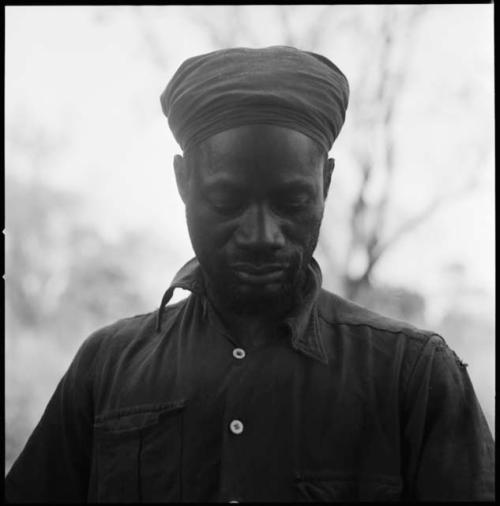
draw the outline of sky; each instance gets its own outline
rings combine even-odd
[[[160,110],[159,95],[176,68],[186,57],[209,50],[206,35],[182,21],[183,7],[166,7],[168,14],[163,20],[168,44],[168,71],[159,73],[145,56],[147,40],[140,37],[135,22],[124,7],[101,8],[72,6],[60,7],[6,7],[6,58],[5,101],[7,142],[13,125],[18,129],[35,128],[60,141],[62,146],[41,169],[42,176],[55,185],[75,191],[82,195],[88,207],[88,219],[106,235],[112,238],[127,229],[142,228],[176,242],[180,259],[192,256],[182,204],[176,190],[171,163],[173,155],[179,151]],[[429,18],[419,36],[412,62],[416,69],[402,105],[399,139],[405,167],[394,197],[404,214],[418,208],[437,187],[453,184],[458,171],[468,170],[477,158],[465,149],[459,155],[447,140],[453,138],[464,144],[479,132],[457,104],[444,82],[456,83],[453,93],[462,93],[465,98],[470,90],[458,88],[472,63],[479,69],[476,83],[484,92],[474,105],[488,125],[485,146],[493,153],[477,168],[483,172],[480,188],[456,203],[446,207],[432,219],[398,244],[379,265],[376,273],[378,280],[398,282],[415,287],[433,298],[444,266],[453,262],[464,263],[469,280],[492,295],[494,291],[494,265],[493,60],[492,5],[457,5],[439,10]],[[330,199],[349,191],[352,176],[341,170],[345,145],[355,134],[348,117],[337,143],[338,166]],[[347,50],[337,47],[339,64],[348,74],[356,72]],[[267,31],[265,9],[250,11],[262,21],[261,29]],[[27,159],[24,164],[25,178],[33,175],[33,164]],[[449,168],[437,178],[435,168],[438,164]],[[7,143],[7,156],[22,156]],[[280,42],[275,34],[269,38],[269,44]],[[434,95],[435,105],[423,98]],[[433,115],[432,106],[441,112]]]

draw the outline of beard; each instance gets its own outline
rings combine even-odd
[[[302,247],[297,246],[279,254],[266,252],[241,253],[225,259],[216,265],[212,264],[210,270],[203,269],[205,276],[205,281],[212,295],[224,309],[238,315],[256,315],[273,318],[281,317],[301,306],[305,296],[310,262],[318,240],[319,232],[319,224],[314,229],[309,237],[309,241]],[[284,274],[279,283],[274,283],[272,287],[265,285],[245,285],[230,266],[235,260],[256,265],[279,263],[286,266]]]
[[[307,266],[295,259],[285,270],[283,278],[270,289],[266,286],[243,286],[240,280],[231,272],[226,271],[220,277],[215,288],[219,300],[223,300],[227,310],[240,315],[250,315],[254,314],[267,315],[277,315],[285,313],[301,302],[303,288],[307,275]]]

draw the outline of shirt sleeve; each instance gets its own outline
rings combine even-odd
[[[92,380],[96,344],[95,334],[87,339],[80,348],[67,371],[59,383],[38,424],[29,438],[23,450],[6,476],[5,487],[5,497],[7,502],[85,502],[87,497],[90,463],[93,415]]]
[[[440,336],[434,335],[428,340],[416,362],[409,380],[405,401],[405,420],[403,430],[403,458],[405,465],[405,495],[408,499],[420,501],[439,500],[494,501],[494,441],[476,396],[465,365],[447,345]]]

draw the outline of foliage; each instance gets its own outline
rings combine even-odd
[[[93,331],[117,319],[153,309],[145,296],[144,281],[137,273],[141,271],[136,263],[143,263],[148,252],[158,247],[150,238],[138,233],[127,233],[114,242],[105,239],[81,217],[82,204],[73,194],[54,188],[40,180],[22,181],[9,174],[6,179],[7,186],[6,249],[6,464],[7,470],[26,441],[56,385],[83,339]]]

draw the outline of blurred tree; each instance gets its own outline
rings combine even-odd
[[[153,245],[150,238],[138,233],[125,233],[116,241],[107,241],[92,227],[83,221],[83,204],[73,195],[41,182],[20,182],[10,174],[6,179],[7,192],[6,199],[7,211],[6,224],[6,272],[7,310],[10,337],[14,339],[25,329],[36,329],[41,338],[53,334],[53,338],[60,339],[60,344],[79,342],[89,330],[147,307],[141,279],[135,279],[136,264]]]
[[[266,45],[268,36],[261,28],[264,20],[272,25],[274,38],[278,38],[281,43],[328,54],[332,46],[342,38],[349,37],[364,41],[362,53],[353,55],[362,71],[351,77],[351,99],[349,109],[349,121],[356,133],[350,145],[353,168],[360,174],[348,214],[349,231],[341,264],[335,266],[340,273],[340,290],[350,299],[367,301],[374,270],[387,251],[445,206],[475,189],[481,177],[481,171],[464,171],[457,185],[447,185],[429,196],[428,202],[409,216],[401,215],[393,204],[396,174],[401,168],[396,158],[398,149],[397,114],[409,77],[416,37],[431,7],[426,5],[406,6],[372,6],[362,9],[344,5],[307,7],[298,5],[267,6],[266,12],[250,6],[192,6],[183,8],[184,17],[206,35],[208,44],[213,49],[242,45],[259,46]],[[129,12],[136,21],[154,65],[166,73],[171,47],[163,43],[162,24],[166,22],[170,12],[161,7],[131,6]],[[335,233],[333,241],[329,233],[323,233],[318,247],[326,260],[339,257],[340,244]],[[471,167],[482,166],[492,150],[482,149]],[[389,224],[389,217],[400,216],[395,223]]]
[[[481,287],[476,286],[466,279],[466,271],[462,265],[456,263],[447,266],[443,281],[447,302],[442,315],[435,326],[435,330],[444,336],[448,336],[458,356],[468,365],[469,373],[473,379],[475,390],[491,429],[494,435],[495,403],[495,360],[493,343],[495,334],[494,309],[488,293]]]
[[[9,126],[6,140],[8,155],[6,159],[6,230],[5,245],[6,291],[5,311],[6,317],[6,375],[5,419],[6,423],[6,472],[18,454],[38,419],[50,395],[77,348],[90,332],[117,319],[152,309],[145,296],[144,279],[137,275],[137,263],[144,263],[150,250],[162,251],[147,234],[140,231],[125,233],[115,241],[105,240],[92,225],[85,221],[85,202],[75,194],[55,187],[49,182],[50,163],[65,149],[48,131],[41,132],[33,125],[20,128],[18,124]]]
[[[356,302],[369,308],[374,311],[381,313],[393,318],[400,319],[411,322],[415,325],[425,326],[425,312],[426,306],[424,297],[415,290],[409,290],[408,288],[391,285],[365,284],[356,294]]]
[[[75,202],[67,195],[49,187],[44,182],[33,180],[24,183],[8,173],[6,177],[6,270],[7,310],[11,318],[10,323],[15,326],[34,327],[40,325],[51,308],[57,305],[61,292],[61,278],[65,269],[63,259],[54,257],[61,240],[62,225],[60,220],[66,220],[66,226],[70,226],[71,216]],[[54,264],[57,264],[59,275],[57,279],[53,276]]]
[[[409,77],[415,43],[422,22],[430,6],[377,6],[376,10],[368,13],[378,15],[367,17],[366,10],[353,20],[350,29],[355,29],[365,42],[366,50],[361,56],[359,66],[362,70],[351,81],[351,99],[349,109],[349,119],[352,130],[356,132],[350,148],[355,167],[361,175],[350,210],[350,236],[344,257],[343,276],[344,292],[348,298],[357,300],[361,293],[367,294],[375,267],[390,248],[394,247],[398,241],[436,214],[440,208],[474,190],[480,181],[481,173],[473,164],[474,172],[464,172],[457,185],[449,185],[430,195],[428,202],[410,216],[401,217],[390,227],[388,217],[394,217],[398,209],[391,205],[396,189],[394,184],[397,172],[402,168],[395,157],[398,150],[398,110],[405,93],[405,88]],[[334,258],[333,242],[328,241],[328,235],[323,235],[321,245],[326,257]],[[482,150],[481,155],[483,163],[487,154]]]
[[[106,323],[145,306],[138,280],[134,279],[134,262],[151,244],[150,237],[137,237],[140,233],[124,235],[115,242],[106,241],[91,224],[85,222],[84,202],[74,193],[54,187],[49,181],[50,164],[65,146],[64,141],[59,142],[42,128],[13,125],[8,129],[9,156],[6,161],[6,281],[8,326],[13,331],[8,334],[13,338],[25,329],[37,329],[39,335],[43,336],[70,325],[74,327],[74,340],[81,340],[80,330]],[[63,341],[71,341],[66,330]],[[14,153],[21,153],[22,157],[15,157]]]

